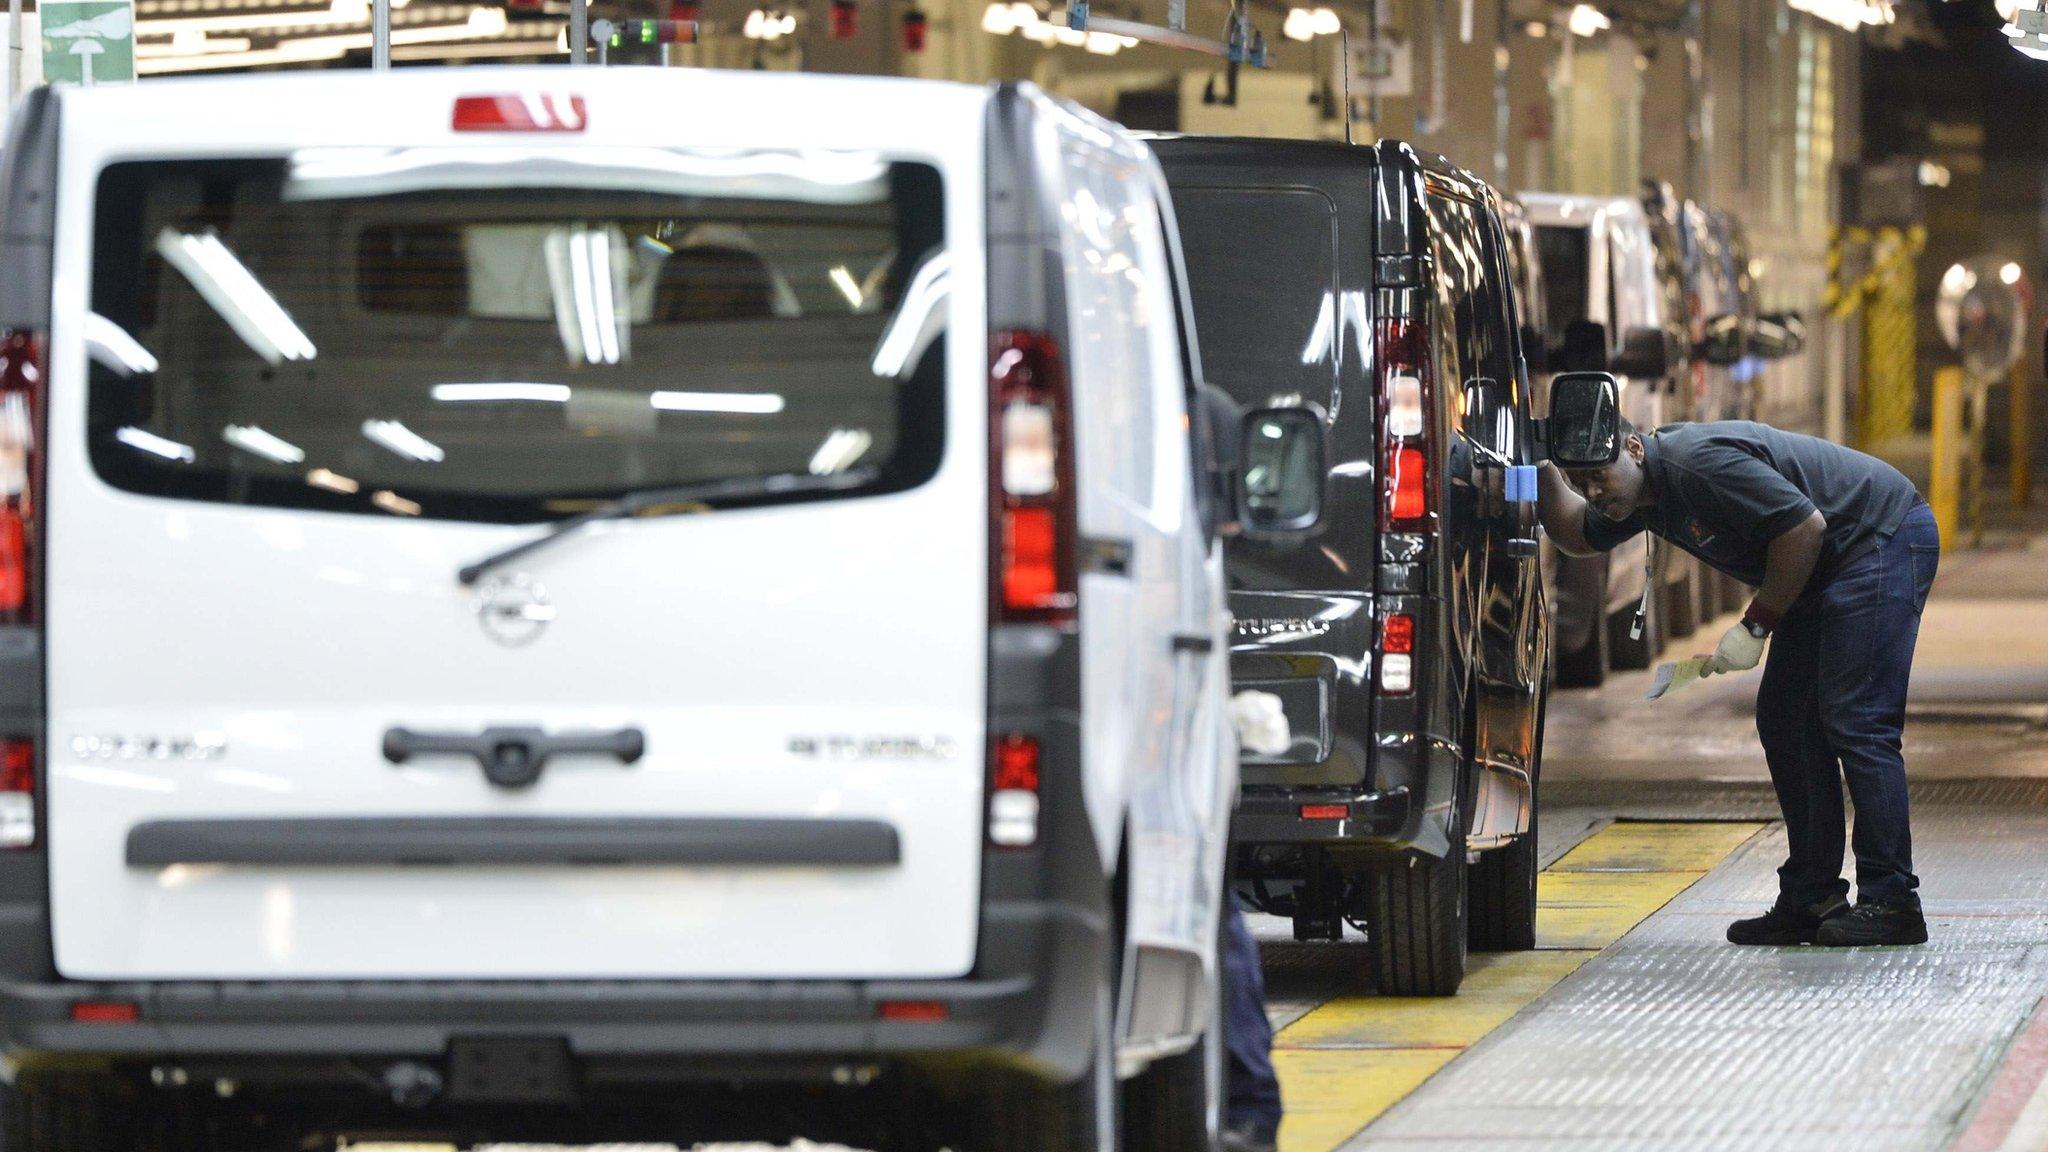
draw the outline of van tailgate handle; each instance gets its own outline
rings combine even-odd
[[[588,731],[551,734],[535,727],[492,727],[475,734],[421,732],[394,726],[383,735],[383,755],[392,764],[402,764],[418,756],[461,756],[476,759],[491,784],[507,788],[523,788],[537,782],[548,760],[560,755],[586,755],[609,756],[629,765],[637,762],[645,752],[645,735],[635,726],[609,731]]]

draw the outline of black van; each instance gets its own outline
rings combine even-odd
[[[1323,520],[1286,541],[1234,542],[1228,565],[1234,615],[1233,688],[1275,695],[1288,721],[1286,739],[1242,752],[1243,795],[1233,839],[1238,892],[1253,908],[1292,919],[1297,940],[1341,940],[1346,922],[1366,931],[1377,987],[1390,994],[1451,994],[1461,984],[1467,951],[1534,947],[1536,785],[1546,696],[1547,626],[1533,490],[1532,400],[1496,193],[1476,177],[1394,141],[1368,147],[1319,142],[1157,136],[1152,141],[1172,189],[1208,379],[1245,410],[1302,407],[1326,427]],[[1245,499],[1294,499],[1285,461],[1264,458],[1251,436],[1243,459]]]

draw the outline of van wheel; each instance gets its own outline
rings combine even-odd
[[[1535,734],[1529,830],[1507,846],[1483,853],[1470,871],[1469,949],[1475,952],[1505,952],[1534,950],[1539,862],[1537,823],[1540,800],[1540,768],[1548,698],[1539,699]]]
[[[1663,646],[1661,619],[1663,615],[1654,597],[1645,618],[1642,634],[1638,639],[1630,635],[1635,613],[1634,607],[1628,608],[1607,618],[1607,628],[1612,667],[1617,670],[1645,670],[1653,665]]]
[[[1601,620],[1588,629],[1585,642],[1576,648],[1568,649],[1553,643],[1556,679],[1559,686],[1569,688],[1597,688],[1604,682],[1610,659],[1608,630],[1604,625],[1605,619],[1606,577],[1602,574],[1595,603],[1600,605]]]
[[[1235,914],[1226,896],[1219,918],[1216,971],[1209,991],[1209,1025],[1198,1042],[1188,1052],[1155,1062],[1125,1086],[1124,1110],[1126,1152],[1213,1152],[1220,1147],[1225,1093],[1225,1069],[1222,917]]]
[[[138,1110],[132,1095],[108,1077],[70,1076],[20,1076],[15,1084],[0,1089],[0,1149],[11,1152],[153,1152],[165,1146],[158,1133],[145,1131],[138,1121]]]
[[[967,1145],[976,1152],[1118,1152],[1118,1086],[1113,1049],[1114,1008],[1112,986],[1105,980],[1098,991],[1093,1052],[1087,1068],[1072,1084],[1052,1085],[1021,1075],[1010,1078],[1006,1089],[976,1092],[972,1104],[972,1136]]]

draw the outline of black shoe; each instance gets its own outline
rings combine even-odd
[[[1860,902],[1848,913],[1830,920],[1817,931],[1813,943],[1829,947],[1843,947],[1885,945],[1917,945],[1926,943],[1929,938],[1925,919],[1919,908],[1873,902]]]
[[[1222,1134],[1221,1145],[1223,1152],[1275,1152],[1278,1132],[1256,1123],[1242,1123],[1226,1127]]]
[[[1816,905],[1806,906],[1788,904],[1783,897],[1763,916],[1735,921],[1729,925],[1726,936],[1729,942],[1740,945],[1767,945],[1782,946],[1814,943],[1824,922],[1846,915],[1851,910],[1846,900],[1838,896]]]

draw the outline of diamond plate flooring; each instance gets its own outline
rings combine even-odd
[[[1944,1149],[1964,1126],[2012,1039],[2048,989],[2048,783],[1939,781],[1915,787],[1916,853],[1933,939],[1924,949],[1735,949],[1721,939],[1726,920],[1760,911],[1771,902],[1785,842],[1776,826],[1417,1089],[1344,1148],[1387,1149],[1423,1144],[1442,1149],[1853,1149],[1864,1152]],[[1578,800],[1619,813],[1652,815],[1667,805],[1723,816],[1753,816],[1767,791],[1658,785],[1588,786]]]

